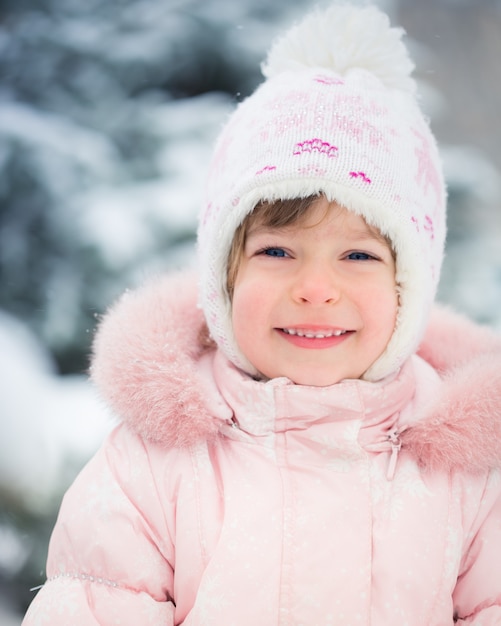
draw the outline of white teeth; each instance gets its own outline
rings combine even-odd
[[[334,336],[340,336],[348,332],[344,330],[337,330],[330,332],[324,332],[326,333],[321,332],[317,333],[309,332],[305,332],[298,330],[294,329],[282,328],[283,331],[290,335],[295,335],[300,337],[313,338],[319,338],[317,339],[328,338]]]

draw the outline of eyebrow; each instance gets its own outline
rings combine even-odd
[[[367,225],[365,229],[350,229],[349,233],[349,237],[359,241],[370,240],[375,240],[385,244],[391,248],[391,243],[389,239],[381,233],[377,228]],[[272,226],[257,223],[251,226],[248,230],[246,236],[248,237],[256,235],[272,233],[284,234],[288,234],[292,231],[301,229],[301,225],[294,224],[283,226]]]
[[[270,231],[277,232],[288,230],[292,227],[290,226],[277,227],[273,226],[264,224],[259,222],[255,222],[249,226],[246,232],[247,236],[253,235],[257,233]]]
[[[350,231],[350,236],[353,236],[354,239],[363,240],[377,240],[388,245],[389,245],[389,240],[377,229],[367,225],[367,229],[358,229]]]

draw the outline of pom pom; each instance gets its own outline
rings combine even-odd
[[[327,11],[314,11],[275,42],[270,49],[267,60],[262,66],[263,75],[268,78],[286,71],[295,70],[307,67],[329,69],[343,76],[352,68],[362,68],[376,76],[388,87],[411,93],[415,93],[415,82],[411,76],[414,66],[402,41],[403,29],[390,26],[389,17],[374,6],[361,8],[344,5],[331,6]]]

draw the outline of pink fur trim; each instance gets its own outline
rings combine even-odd
[[[442,305],[436,305],[432,312],[425,336],[418,350],[418,354],[438,371],[444,373],[469,362],[475,357],[481,354],[497,352],[501,357],[501,337],[488,328],[480,326],[463,316]]]
[[[402,445],[416,457],[421,466],[431,469],[481,471],[487,468],[501,467],[501,337],[486,327],[479,326],[464,316],[453,312],[445,306],[435,306],[425,336],[417,353],[442,374],[444,381],[438,398],[431,398],[419,421],[402,434]]]
[[[91,377],[102,395],[117,415],[134,430],[144,437],[166,446],[186,446],[202,439],[207,440],[215,437],[218,431],[217,421],[211,419],[200,390],[195,364],[202,350],[198,348],[198,336],[204,319],[196,304],[196,284],[192,276],[180,274],[147,285],[136,291],[126,293],[102,320],[94,341]]]
[[[122,297],[103,319],[96,334],[91,374],[102,395],[117,415],[135,431],[145,438],[165,446],[186,446],[202,440],[211,440],[217,436],[219,424],[204,399],[196,363],[203,351],[199,341],[199,332],[204,322],[202,313],[196,306],[197,296],[195,275],[181,273],[175,276],[165,277]],[[443,307],[437,307],[431,317],[430,324],[419,350],[420,355],[441,373],[443,380],[438,397],[431,398],[416,421],[402,433],[402,446],[418,459],[422,467],[433,469],[480,471],[501,466],[501,338],[488,329],[481,327]]]
[[[421,466],[431,470],[439,469],[478,472],[501,467],[501,355],[481,355],[457,369],[446,373],[439,397],[430,399],[430,403],[423,412],[424,417],[401,434],[402,447],[411,452]]]

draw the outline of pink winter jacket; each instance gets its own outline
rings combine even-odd
[[[219,352],[200,346],[201,313],[196,307],[196,288],[191,276],[164,279],[124,297],[104,319],[96,336],[92,377],[121,422],[66,493],[50,544],[46,582],[28,610],[23,626],[361,626],[448,626],[455,623],[488,626],[501,625],[501,338],[443,309],[435,311],[419,356],[412,357],[395,377],[376,384],[352,379],[327,388],[299,387],[282,378],[260,383],[236,370]]]

